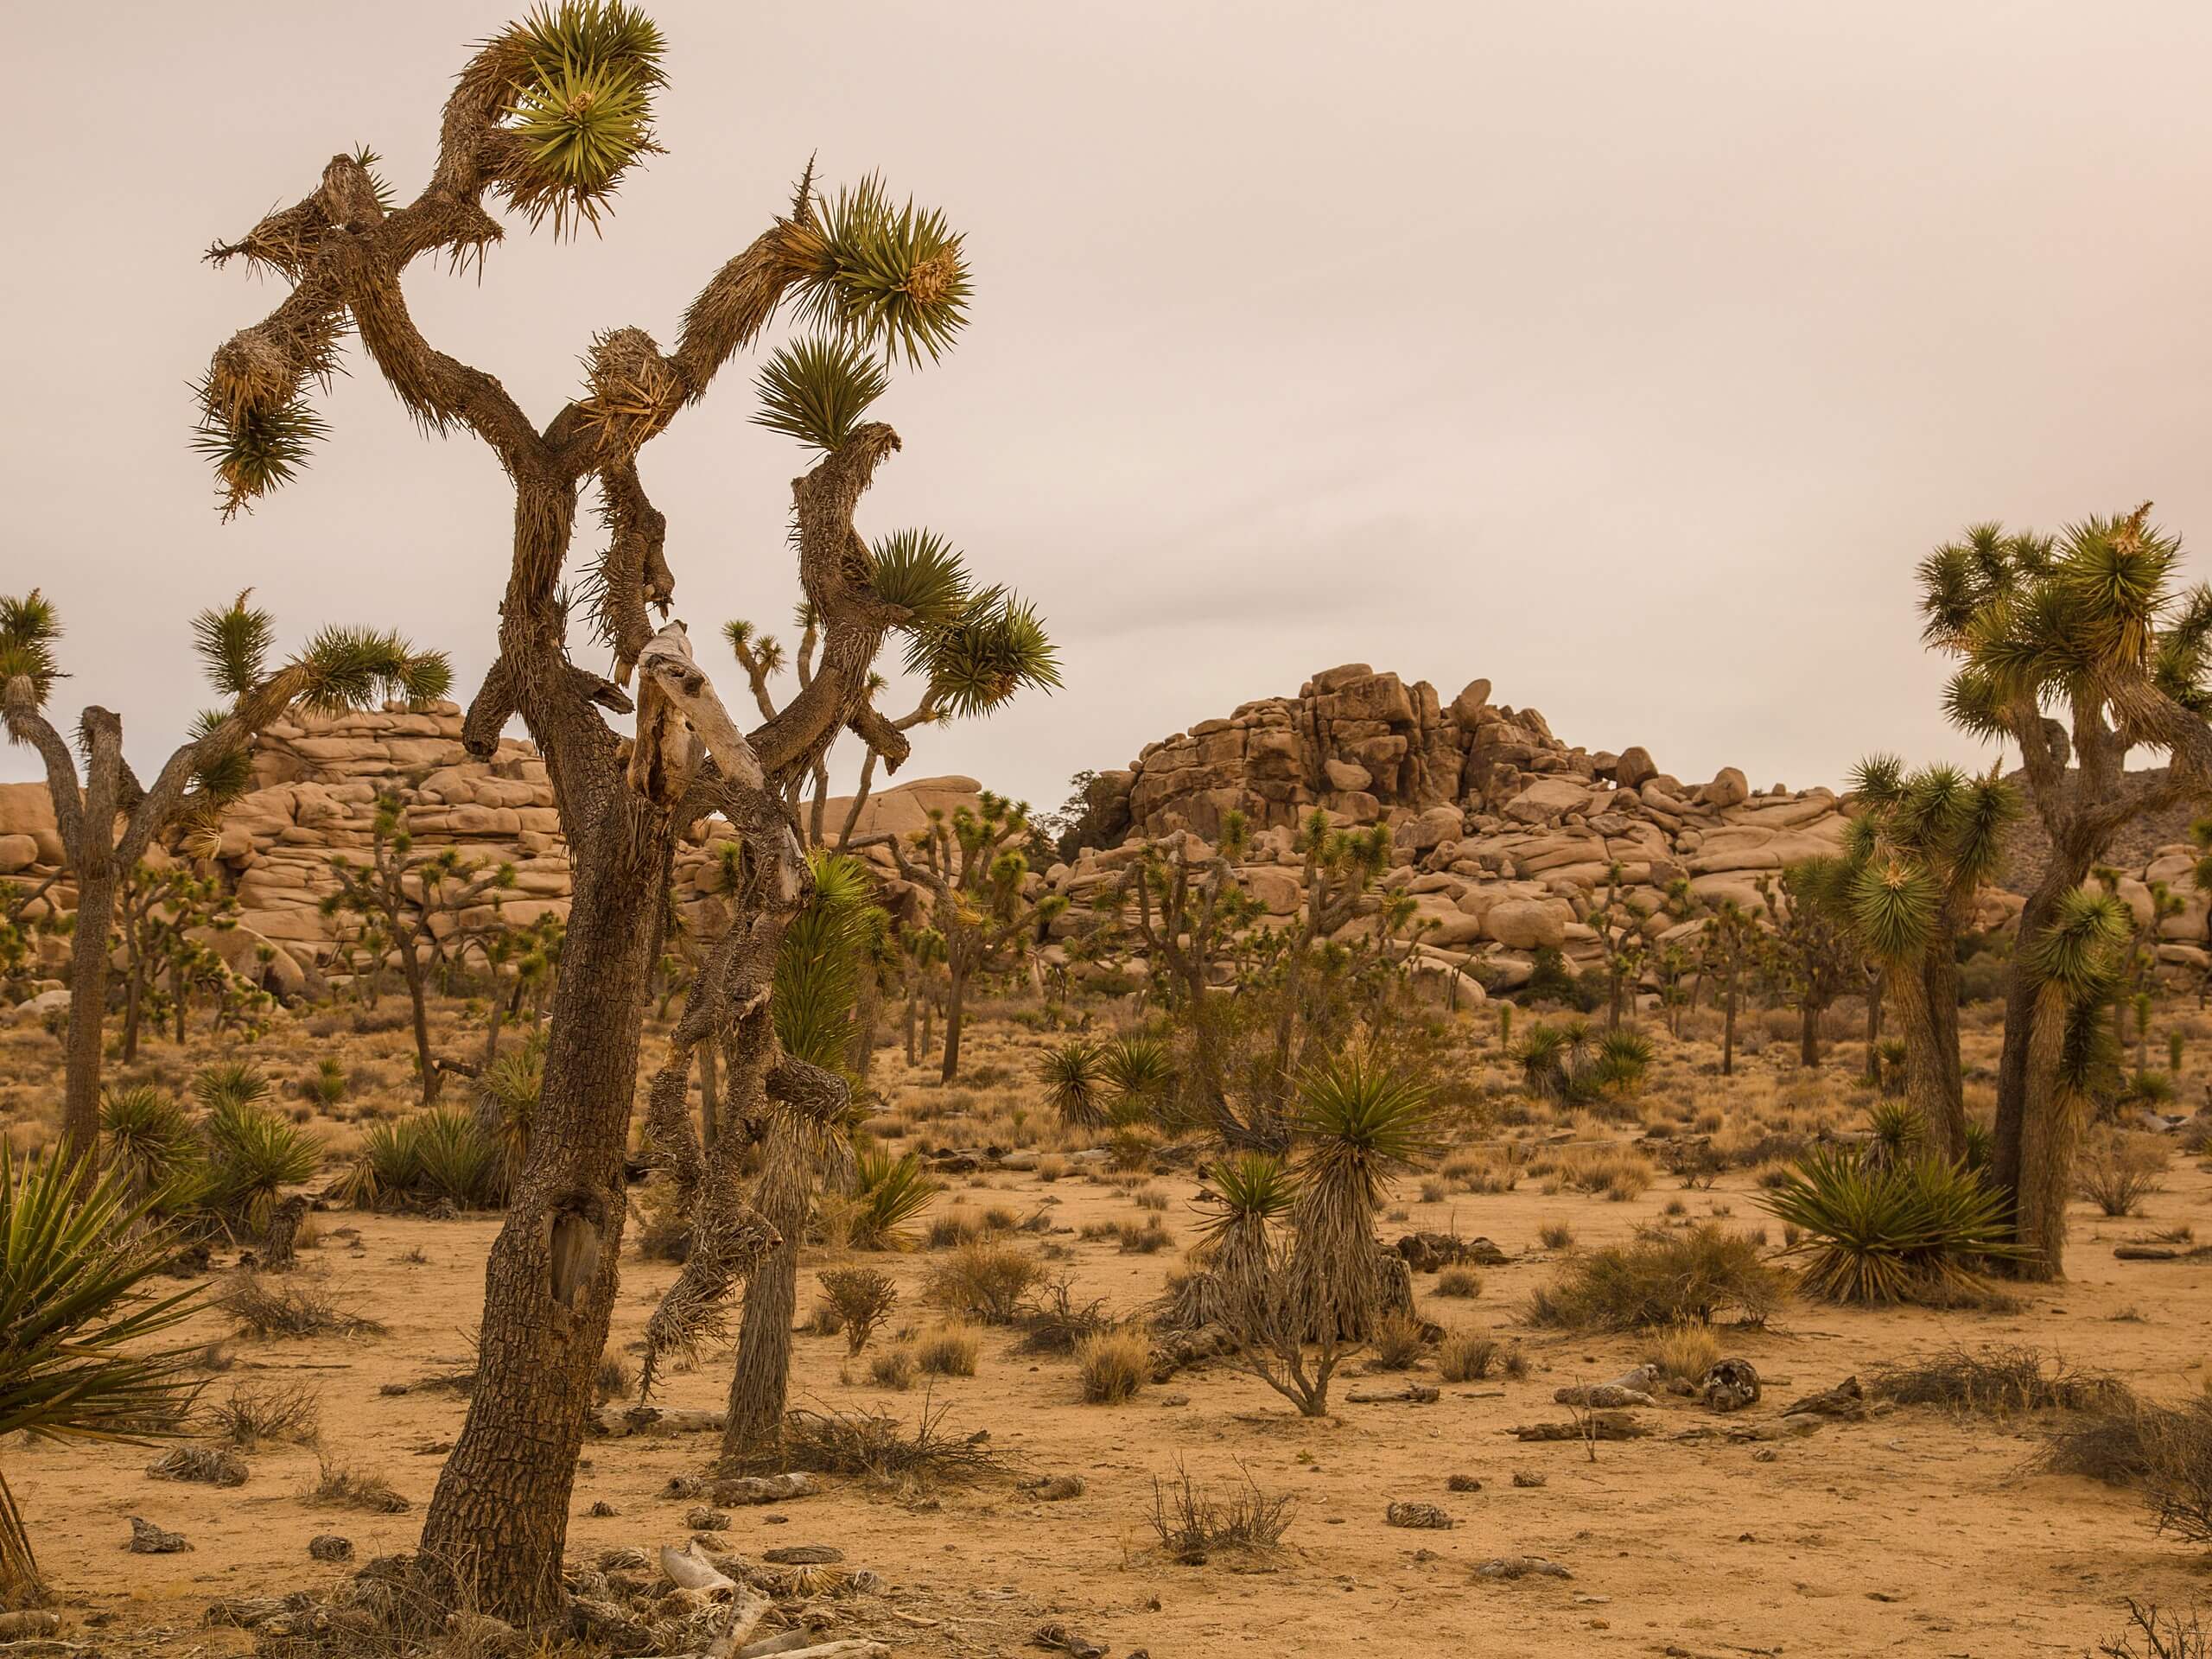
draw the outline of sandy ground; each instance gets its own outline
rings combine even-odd
[[[1072,1502],[1034,1503],[1008,1479],[944,1489],[918,1507],[847,1484],[782,1507],[735,1510],[726,1546],[749,1555],[780,1543],[831,1542],[890,1582],[886,1596],[823,1605],[838,1632],[878,1634],[905,1655],[1017,1653],[1047,1618],[1128,1652],[1181,1656],[1359,1650],[1390,1655],[2082,1655],[2121,1626],[2126,1595],[2177,1605],[2212,1598],[2205,1560],[2152,1533],[2133,1494],[2031,1471],[2038,1427],[1915,1408],[1766,1446],[1669,1437],[1722,1421],[1685,1400],[1662,1403],[1656,1439],[1619,1445],[1522,1445],[1509,1426],[1561,1416],[1553,1389],[1611,1376],[1643,1357],[1637,1338],[1560,1338],[1519,1329],[1519,1302],[1558,1268],[1537,1230],[1565,1219],[1580,1248],[1624,1237],[1675,1198],[1757,1225],[1756,1188],[1740,1173],[1694,1194],[1664,1179],[1633,1202],[1518,1192],[1404,1206],[1412,1224],[1489,1235],[1511,1255],[1473,1301],[1442,1300],[1419,1280],[1424,1317],[1522,1340],[1535,1364],[1527,1378],[1446,1386],[1437,1404],[1349,1405],[1308,1422],[1258,1382],[1218,1362],[1110,1408],[1081,1404],[1071,1361],[1016,1355],[1012,1331],[987,1332],[977,1376],[934,1383],[950,1428],[982,1429],[1028,1473],[1081,1473],[1089,1490]],[[450,1394],[379,1392],[464,1361],[495,1221],[330,1215],[303,1270],[390,1328],[373,1338],[232,1342],[235,1368],[210,1386],[220,1398],[234,1380],[310,1380],[323,1392],[323,1457],[381,1471],[416,1506],[409,1515],[334,1513],[302,1501],[318,1472],[315,1449],[262,1449],[238,1490],[149,1481],[143,1447],[7,1446],[5,1465],[79,1638],[112,1653],[222,1654],[245,1650],[244,1636],[199,1624],[210,1598],[322,1585],[342,1571],[307,1559],[309,1535],[344,1532],[364,1558],[409,1547],[465,1407]],[[2212,1279],[2204,1264],[2116,1262],[2111,1243],[2152,1227],[2212,1220],[2212,1175],[2182,1161],[2144,1218],[2110,1223],[2076,1205],[2075,1276],[2012,1315],[1852,1311],[1799,1303],[1767,1330],[1728,1338],[1766,1376],[1770,1394],[1749,1419],[1882,1361],[1950,1343],[2023,1342],[2122,1374],[2149,1395],[2174,1398],[2205,1386]],[[674,1437],[594,1442],[575,1483],[572,1551],[681,1541],[686,1503],[663,1496],[669,1477],[703,1467],[709,1440]],[[1272,1558],[1188,1568],[1160,1558],[1148,1523],[1155,1483],[1182,1468],[1208,1484],[1249,1478],[1299,1500],[1285,1547]],[[925,1395],[880,1390],[845,1361],[842,1338],[797,1338],[793,1403],[918,1411]],[[1024,1211],[1049,1203],[1056,1227],[1140,1216],[1128,1192],[1108,1185],[1020,1176],[963,1196]],[[1129,1255],[1060,1234],[1078,1290],[1131,1311],[1155,1294],[1176,1253]],[[613,1347],[634,1341],[672,1268],[628,1262]],[[1510,1553],[1549,1556],[1574,1575],[1500,1584],[1473,1578],[1476,1564]],[[142,1558],[123,1549],[134,1514],[188,1535],[191,1554]],[[669,1404],[719,1406],[726,1359],[671,1379]],[[1441,1503],[1457,1523],[1447,1532],[1389,1528],[1384,1508],[1401,1498]],[[863,1258],[892,1268],[916,1318],[927,1253]],[[1189,1178],[1167,1176],[1171,1228],[1190,1234]],[[1451,1473],[1479,1477],[1478,1493],[1446,1492]],[[1541,1488],[1515,1488],[1515,1471],[1543,1474]]]

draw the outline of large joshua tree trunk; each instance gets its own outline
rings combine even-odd
[[[1905,1048],[1906,1099],[1920,1116],[1929,1151],[1954,1162],[1963,1156],[1965,1142],[1964,1116],[1960,1099],[1945,1090],[1941,1033],[1927,994],[1927,980],[1920,963],[1909,962],[1897,965],[1886,977]]]
[[[635,922],[657,893],[673,831],[672,815],[634,798],[614,798],[579,837],[578,880],[568,925],[528,1156],[487,1262],[479,1367],[467,1419],[429,1504],[421,1549],[501,1616],[549,1617],[562,1602],[559,1576],[575,1465],[616,1289],[624,1216],[623,1158],[634,1093],[650,934]]]

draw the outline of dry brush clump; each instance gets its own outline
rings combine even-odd
[[[312,1445],[320,1434],[321,1403],[321,1391],[308,1383],[265,1384],[242,1382],[234,1387],[227,1400],[200,1405],[196,1416],[207,1433],[245,1450],[266,1443]]]
[[[1083,1338],[1073,1351],[1084,1402],[1110,1405],[1126,1402],[1150,1379],[1152,1347],[1141,1332],[1128,1328],[1102,1332]]]
[[[1753,1241],[1710,1221],[1685,1230],[1645,1230],[1626,1245],[1606,1247],[1575,1259],[1552,1285],[1532,1293],[1526,1314],[1533,1325],[1573,1330],[1624,1330],[1715,1322],[1725,1317],[1744,1324],[1764,1325],[1792,1292],[1789,1275],[1765,1262]]]
[[[1045,1267],[1033,1253],[1017,1245],[977,1238],[958,1245],[943,1260],[931,1264],[925,1281],[925,1299],[950,1314],[988,1325],[1010,1325],[1019,1321],[1027,1298],[1045,1279]]]
[[[912,1427],[887,1412],[795,1410],[787,1416],[782,1446],[763,1455],[779,1469],[855,1478],[877,1487],[917,1491],[938,1483],[970,1480],[1005,1472],[1008,1464],[983,1432],[963,1436],[948,1431],[944,1421],[950,1408],[934,1405],[926,1392]]]
[[[1264,1493],[1241,1461],[1238,1466],[1243,1485],[1218,1494],[1199,1485],[1179,1459],[1173,1481],[1154,1480],[1154,1502],[1151,1521],[1162,1551],[1179,1565],[1203,1566],[1215,1553],[1271,1551],[1280,1545],[1294,1516],[1296,1500],[1293,1495]]]
[[[303,1338],[328,1336],[381,1335],[386,1330],[383,1325],[344,1306],[335,1295],[318,1285],[290,1276],[276,1281],[247,1269],[236,1274],[217,1296],[216,1304],[232,1319],[241,1334],[262,1338]]]
[[[2079,1152],[2075,1166],[2075,1188],[2081,1198],[2097,1205],[2103,1216],[2116,1218],[2139,1214],[2145,1200],[2162,1191],[2171,1154],[2162,1141],[2148,1135],[2112,1132],[2098,1136]]]
[[[1870,1391],[1903,1405],[1939,1405],[1956,1411],[1995,1414],[2043,1411],[2109,1412],[2133,1406],[2133,1395],[2122,1382],[2107,1373],[2080,1370],[2025,1344],[1990,1344],[1974,1351],[1955,1344],[1928,1356],[1876,1366],[1870,1373]]]
[[[823,1296],[823,1306],[836,1315],[837,1327],[846,1335],[849,1355],[857,1356],[889,1315],[899,1298],[896,1286],[887,1274],[873,1268],[845,1268],[823,1270],[817,1277]]]

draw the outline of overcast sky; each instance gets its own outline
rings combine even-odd
[[[906,442],[861,507],[865,533],[926,522],[1042,605],[1063,650],[1065,688],[966,728],[921,734],[910,775],[962,772],[1050,805],[1076,767],[1124,765],[1144,742],[1353,659],[1455,690],[1475,676],[1592,749],[1642,743],[1688,780],[1740,764],[1755,784],[1834,782],[1866,750],[1971,757],[1939,719],[1941,666],[1917,648],[1910,571],[1929,546],[1980,517],[2049,525],[2153,498],[2170,527],[2211,537],[2212,8],[2198,3],[1586,3],[959,0],[955,5],[658,0],[672,73],[658,129],[669,153],[632,178],[604,237],[562,245],[514,221],[479,282],[418,264],[409,297],[433,342],[497,375],[541,421],[572,393],[593,331],[636,323],[670,346],[683,305],[779,209],[810,151],[831,183],[875,168],[966,229],[978,298],[960,349],[878,405]],[[321,405],[334,432],[305,476],[226,526],[190,444],[189,382],[219,341],[281,297],[274,284],[200,264],[200,250],[308,190],[334,149],[372,144],[404,197],[420,188],[452,74],[519,0],[199,0],[106,3],[12,10],[4,155],[15,251],[3,265],[0,592],[42,585],[67,623],[66,702],[118,708],[139,766],[156,760],[202,700],[184,621],[250,583],[293,638],[328,620],[397,626],[453,652],[466,700],[490,656],[509,546],[509,493],[480,443],[421,437],[362,356]],[[752,425],[751,365],[739,363],[643,457],[695,640],[739,614],[785,631],[796,581],[782,535],[797,447]],[[29,752],[0,747],[0,779],[36,775]]]

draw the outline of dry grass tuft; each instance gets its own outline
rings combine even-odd
[[[1484,1380],[1498,1368],[1504,1354],[1502,1344],[1492,1337],[1472,1332],[1458,1332],[1446,1335],[1437,1350],[1439,1373],[1443,1381],[1454,1383]]]
[[[1035,1256],[1017,1245],[978,1239],[955,1248],[944,1260],[931,1266],[925,1281],[925,1296],[931,1304],[953,1315],[991,1325],[1014,1325],[1020,1316],[1026,1300],[1044,1279],[1044,1268]]]
[[[937,1326],[921,1334],[914,1342],[913,1353],[919,1370],[926,1375],[965,1377],[976,1375],[981,1346],[979,1335],[969,1326],[954,1324]]]
[[[1240,1461],[1243,1487],[1221,1497],[1210,1494],[1195,1483],[1179,1459],[1176,1479],[1171,1484],[1154,1479],[1154,1506],[1151,1522],[1163,1552],[1184,1565],[1204,1565],[1213,1553],[1222,1551],[1249,1552],[1271,1550],[1279,1546],[1294,1517],[1296,1500],[1291,1494],[1264,1494]]]
[[[345,1308],[333,1294],[312,1282],[291,1276],[274,1283],[251,1270],[236,1274],[215,1299],[218,1306],[232,1319],[240,1334],[261,1338],[302,1338],[326,1336],[379,1335],[386,1332],[384,1325]]]
[[[1141,1334],[1133,1330],[1121,1329],[1098,1332],[1080,1339],[1074,1351],[1084,1402],[1093,1404],[1120,1404],[1134,1397],[1150,1376],[1150,1344]]]
[[[318,1483],[302,1496],[305,1502],[317,1506],[344,1508],[384,1514],[403,1513],[411,1507],[409,1500],[397,1491],[381,1471],[327,1461],[322,1462]]]
[[[201,1407],[200,1415],[208,1433],[219,1440],[247,1450],[266,1442],[312,1445],[320,1433],[321,1391],[306,1383],[265,1385],[242,1382],[235,1386],[227,1402]]]
[[[1628,1245],[1607,1247],[1573,1262],[1550,1287],[1537,1290],[1529,1300],[1528,1318],[1535,1325],[1575,1330],[1621,1330],[1711,1322],[1726,1314],[1748,1324],[1763,1324],[1789,1296],[1789,1276],[1764,1262],[1752,1241],[1710,1222],[1687,1230],[1642,1233]]]

